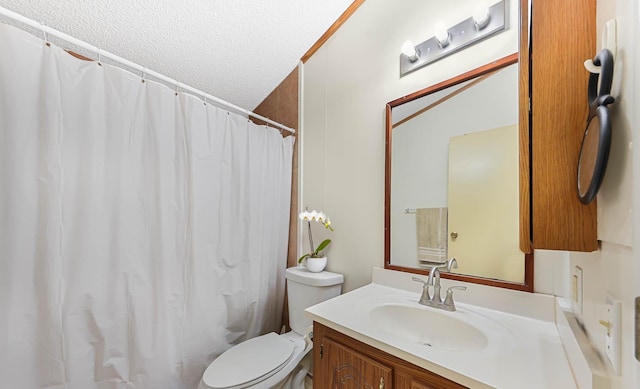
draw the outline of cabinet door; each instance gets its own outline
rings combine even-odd
[[[322,347],[323,349],[321,365],[321,373],[326,379],[332,389],[387,389],[392,388],[392,368],[384,365],[365,356],[354,350],[332,340],[328,338],[324,338]]]
[[[437,389],[435,386],[429,385],[423,383],[415,382],[415,381],[411,383],[411,389]]]
[[[521,62],[531,66],[521,66],[520,98],[521,178],[521,249],[529,253],[531,248],[574,251],[593,251],[598,250],[596,202],[584,206],[579,200],[576,187],[576,176],[579,152],[588,114],[587,84],[589,75],[582,63],[596,54],[596,0],[555,1],[551,0],[521,0]]]
[[[394,372],[394,379],[395,389],[461,389],[465,387],[438,375],[426,370],[409,369],[397,367]]]

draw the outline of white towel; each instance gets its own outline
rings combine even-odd
[[[441,208],[417,208],[416,213],[417,249],[417,256],[419,265],[424,266],[431,266],[446,263],[447,257],[447,246],[448,242],[447,235],[447,224],[448,210],[445,206]]]

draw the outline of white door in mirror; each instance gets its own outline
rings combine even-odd
[[[448,257],[456,257],[459,261],[459,273],[499,279],[520,283],[524,281],[524,255],[519,247],[519,219],[513,216],[519,213],[518,125],[509,125],[457,136],[453,136],[449,138],[448,185],[447,202],[449,207],[448,230],[452,232],[448,244]]]

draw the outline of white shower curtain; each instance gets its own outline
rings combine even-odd
[[[79,60],[27,33],[4,24],[0,27],[0,388],[22,389],[39,388],[194,388],[208,363],[233,344],[254,336],[279,329],[283,298],[288,233],[293,137],[282,138],[277,130],[260,126],[189,96],[111,66]]]

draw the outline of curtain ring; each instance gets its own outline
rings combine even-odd
[[[179,81],[176,80],[175,89],[175,93],[176,97],[178,95],[179,87],[180,84]]]
[[[204,104],[206,107],[207,103],[207,96],[205,95],[203,96],[204,100]]]
[[[101,49],[99,48],[97,48],[98,62],[97,62],[99,66],[102,66],[101,55]]]
[[[145,83],[146,73],[147,68],[145,67],[143,67],[142,70],[141,79],[142,77],[141,82],[144,83]]]

